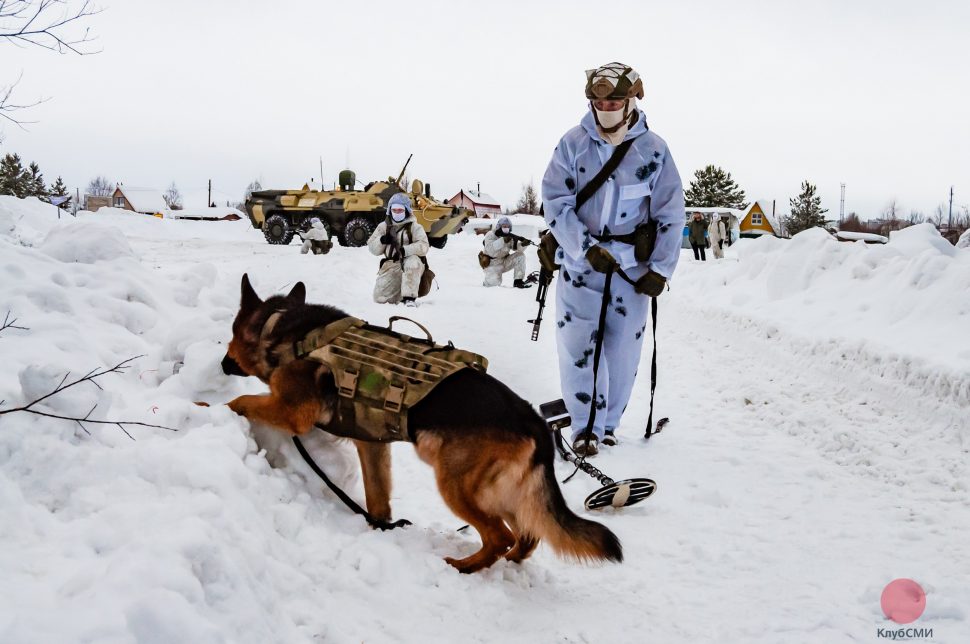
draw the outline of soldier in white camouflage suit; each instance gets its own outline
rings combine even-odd
[[[489,264],[484,269],[484,275],[483,286],[490,287],[501,285],[503,273],[513,270],[513,286],[517,288],[529,288],[525,281],[526,261],[523,248],[527,245],[517,238],[511,235],[511,221],[506,217],[501,217],[493,228],[487,233],[483,243],[484,248],[483,252],[489,257]]]
[[[412,212],[410,200],[405,193],[397,193],[388,200],[387,219],[379,224],[368,241],[368,248],[373,254],[382,256],[373,296],[376,303],[395,303],[402,302],[407,306],[415,306],[424,267],[422,259],[429,251],[428,237],[423,227],[416,222]]]
[[[301,254],[308,254],[311,250],[315,254],[326,254],[331,250],[332,244],[326,229],[320,219],[315,217],[311,219],[309,230],[299,233],[304,241],[301,247]]]
[[[640,76],[628,65],[612,63],[587,72],[586,93],[589,109],[579,124],[561,138],[543,178],[542,191],[545,219],[559,244],[555,262],[561,265],[557,287],[557,335],[561,384],[566,407],[573,421],[573,448],[587,455],[596,454],[599,444],[617,445],[616,431],[631,395],[646,330],[649,298],[659,296],[673,273],[679,257],[685,209],[681,179],[665,141],[647,127],[646,116],[637,106],[637,99],[644,97]],[[620,279],[612,280],[595,396],[593,401],[593,365],[600,307],[604,298],[606,272],[622,269],[633,283]],[[576,211],[577,193],[605,166],[619,144],[632,139],[631,147],[601,187]],[[658,225],[655,247],[649,259],[638,260],[634,246],[621,240],[652,220]],[[589,442],[584,436],[593,404],[597,411]]]

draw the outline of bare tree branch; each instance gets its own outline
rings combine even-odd
[[[0,43],[8,43],[18,47],[36,46],[63,54],[70,53],[86,55],[100,52],[91,48],[91,44],[97,39],[91,35],[90,28],[86,26],[79,34],[74,28],[87,18],[100,13],[102,9],[92,4],[91,0],[0,0]],[[32,103],[21,104],[12,102],[12,94],[20,79],[12,84],[0,87],[0,117],[25,130],[24,124],[32,123],[11,115],[17,112],[34,107],[48,99],[42,98]]]
[[[6,314],[3,322],[0,326],[0,332],[1,332],[9,328],[14,329],[25,330],[29,330],[28,328],[19,326],[15,324],[18,318],[10,319],[11,311],[8,310]]]
[[[63,377],[58,386],[45,395],[19,407],[4,410],[0,410],[0,415],[18,412],[25,412],[45,417],[72,421],[79,425],[86,433],[90,434],[84,423],[118,426],[129,438],[134,439],[124,426],[136,426],[163,429],[175,432],[177,429],[155,424],[151,424],[138,421],[96,420],[89,418],[98,406],[93,407],[83,417],[56,414],[42,411],[33,408],[39,403],[74,386],[88,381],[101,389],[100,385],[94,379],[112,373],[122,373],[129,367],[131,362],[143,356],[137,356],[127,359],[110,368],[104,369],[93,369],[83,376],[71,382],[66,384],[70,371]],[[0,401],[1,406],[4,401]]]
[[[12,95],[14,90],[19,83],[22,77],[22,73],[15,82],[8,86],[4,87],[0,87],[0,117],[13,123],[22,129],[26,130],[25,124],[33,123],[33,121],[25,121],[12,116],[14,112],[31,108],[47,101],[47,97],[28,104],[19,104],[12,102]]]
[[[63,54],[69,52],[84,56],[98,51],[88,51],[86,46],[96,41],[86,26],[81,33],[69,33],[76,23],[101,12],[102,9],[92,4],[91,0],[84,0],[78,4],[70,0],[5,0],[0,3],[0,40],[5,40],[16,45],[33,45]]]

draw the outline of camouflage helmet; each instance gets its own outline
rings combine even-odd
[[[590,100],[623,100],[631,98],[643,99],[643,87],[639,75],[633,68],[618,62],[613,62],[591,70],[586,70],[587,79],[585,89],[586,97]]]

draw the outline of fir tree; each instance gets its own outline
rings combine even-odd
[[[55,182],[50,187],[48,192],[51,197],[60,197],[67,196],[68,193],[67,188],[60,176],[58,176]],[[58,206],[66,211],[68,208],[69,200],[68,200]]]
[[[694,177],[685,193],[685,206],[690,207],[725,207],[741,209],[747,206],[745,199],[745,193],[732,178],[730,173],[726,172],[721,168],[713,165],[709,165],[704,168],[695,172]]]
[[[32,196],[45,200],[49,197],[45,182],[42,174],[37,163],[31,162],[24,174],[24,179],[26,192],[26,196]]]
[[[12,153],[7,153],[0,163],[0,195],[11,195],[20,198],[27,196],[27,191],[26,178],[28,175],[22,166],[19,155]]]
[[[515,212],[536,215],[539,213],[539,199],[536,191],[531,183],[523,185],[523,193],[515,208]]]
[[[793,235],[813,227],[824,227],[828,221],[822,215],[829,211],[820,207],[821,199],[816,194],[816,186],[806,180],[801,183],[802,191],[796,198],[790,198],[791,214],[784,218],[784,223],[789,235]]]

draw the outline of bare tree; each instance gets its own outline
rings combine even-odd
[[[165,202],[169,209],[174,210],[181,210],[183,206],[182,196],[174,181],[173,181],[169,187],[163,195]]]
[[[918,210],[914,209],[909,213],[908,221],[910,225],[914,225],[923,223],[926,219],[922,212]]]
[[[938,228],[942,227],[943,222],[947,217],[947,206],[942,203],[937,205],[933,213],[929,218],[929,222],[934,224]]]
[[[531,182],[523,185],[521,197],[515,207],[516,213],[524,213],[534,215],[539,214],[539,199],[536,191]]]
[[[898,215],[899,211],[898,203],[895,197],[890,200],[883,212],[884,218],[888,221],[893,222],[899,219]]]
[[[80,28],[85,19],[100,12],[100,8],[92,4],[91,0],[0,0],[0,42],[22,47],[35,46],[61,53],[71,53],[82,55],[98,53],[90,47],[95,40],[88,27]],[[47,100],[39,99],[33,102],[20,102],[12,99],[13,91],[19,82],[19,78],[11,84],[0,87],[0,117],[21,127],[28,122],[14,115]]]
[[[86,194],[93,196],[109,196],[113,194],[115,189],[115,184],[102,175],[96,177],[90,181],[86,189]]]
[[[259,179],[256,179],[249,183],[246,189],[244,196],[244,202],[248,200],[251,196],[253,192],[262,190],[262,186]]]

